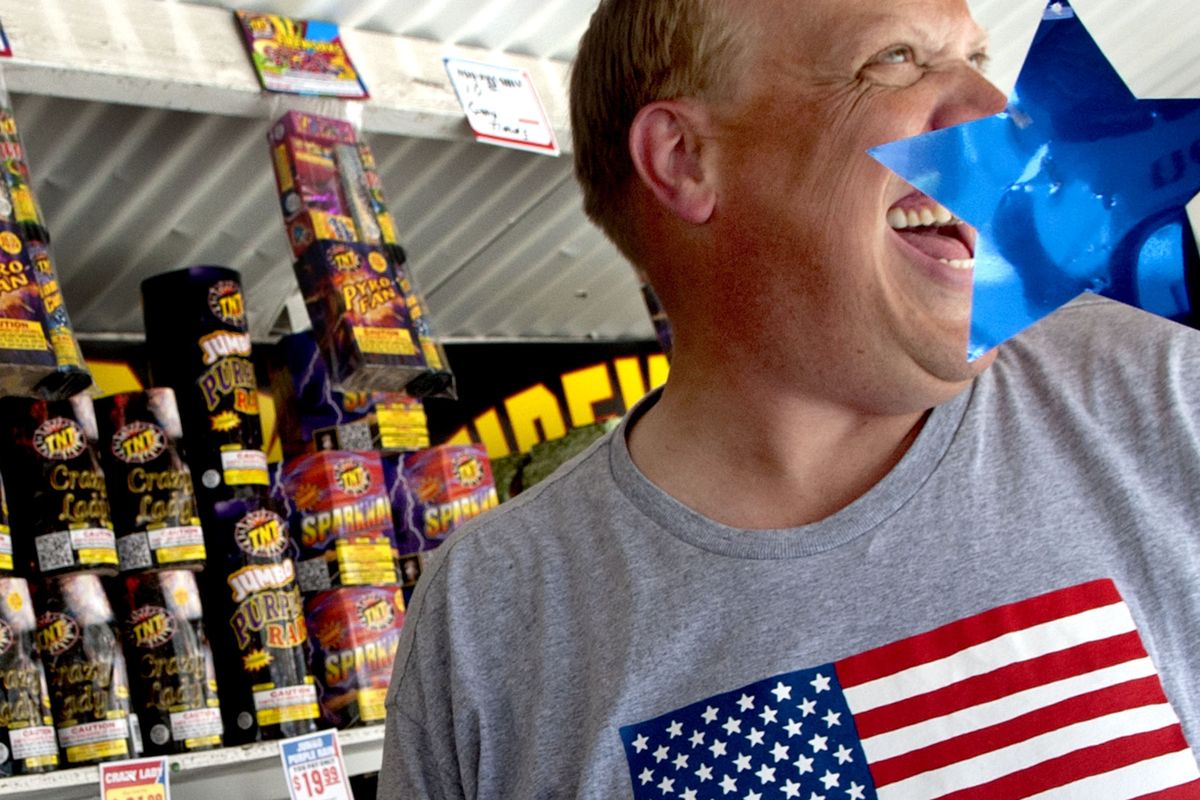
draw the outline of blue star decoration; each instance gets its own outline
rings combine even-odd
[[[1135,98],[1067,2],[1052,2],[1046,9],[1006,109],[998,115],[873,148],[870,155],[978,230],[968,359],[973,360],[1088,290],[1180,321],[1191,322],[1190,292],[1200,263],[1184,207],[1200,190],[1200,99],[1143,100]]]

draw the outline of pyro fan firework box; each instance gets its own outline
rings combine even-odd
[[[324,719],[338,728],[381,722],[385,716],[385,699],[405,613],[405,603],[402,591],[396,586],[338,588],[318,593],[305,600],[305,613],[310,635],[310,661],[318,686],[321,708]]]
[[[399,555],[402,584],[409,592],[419,577],[424,553],[437,547],[454,529],[499,504],[489,459],[482,444],[443,445],[412,453],[384,458],[384,465]]]
[[[346,391],[369,390],[402,391],[430,370],[410,320],[408,298],[399,285],[393,264],[384,250],[372,245],[319,241],[313,243],[295,264],[296,275],[322,353],[334,382]]]
[[[279,194],[289,241],[296,256],[302,255],[313,242],[318,240],[380,244],[397,244],[394,224],[384,202],[381,184],[370,149],[358,140],[352,125],[346,121],[291,111],[278,120],[268,134]]]
[[[286,460],[317,450],[382,451],[413,451],[429,447],[428,423],[423,402],[400,392],[345,392],[333,386],[312,330],[283,336],[271,352],[268,360],[271,386],[277,412],[276,426]]]
[[[0,391],[5,395],[37,396],[39,386],[56,371],[57,361],[48,337],[48,321],[39,285],[30,262],[30,254],[15,225],[0,221]]]
[[[385,488],[382,463],[378,454],[343,451],[322,451],[291,460],[284,466],[281,483],[290,507],[290,527],[299,551],[297,575],[301,591],[310,592],[345,586],[395,584],[398,579],[391,505]]]

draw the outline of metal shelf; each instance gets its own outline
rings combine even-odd
[[[274,741],[169,757],[172,800],[287,800],[288,796],[279,756],[279,743]],[[56,800],[91,800],[99,796],[98,768],[94,766],[63,770],[45,774],[0,779],[0,797],[22,800],[52,798]],[[378,771],[382,753],[383,725],[342,731],[338,733],[348,774],[355,775]]]

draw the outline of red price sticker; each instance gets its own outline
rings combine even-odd
[[[102,800],[170,800],[169,780],[166,758],[153,758],[104,763],[100,765],[100,780]]]
[[[280,754],[291,800],[353,800],[346,776],[346,771],[336,731],[323,731],[280,742]]]

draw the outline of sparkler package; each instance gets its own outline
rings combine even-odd
[[[184,570],[166,570],[122,576],[114,582],[130,679],[133,711],[139,716],[148,755],[176,754],[221,746],[223,728],[217,693],[214,665],[202,617],[201,602],[195,574]]]
[[[292,534],[299,547],[299,584],[302,591],[309,592],[344,586],[395,584],[398,579],[391,505],[384,483],[382,463],[378,454],[370,452],[322,451],[290,460],[283,469],[282,484],[291,507]]]
[[[128,680],[112,611],[99,577],[93,574],[67,574],[34,582],[34,598],[37,611],[37,645],[45,667],[63,766],[77,766],[133,757],[140,749],[130,712]]]
[[[115,573],[119,559],[109,511],[105,479],[96,450],[98,434],[92,399],[84,394],[67,401],[44,401],[9,397],[0,402],[0,413],[5,421],[0,444],[5,481],[11,503],[15,556],[19,569],[44,576],[72,572]]]
[[[393,516],[400,562],[401,583],[409,593],[419,577],[424,553],[435,548],[457,527],[499,504],[489,461],[483,445],[442,445],[414,453],[384,456],[383,464]]]
[[[385,699],[405,612],[404,597],[398,586],[340,588],[318,593],[305,599],[305,613],[311,633],[311,665],[319,686],[321,710],[325,720],[338,728],[381,722],[385,715]]]
[[[109,497],[122,571],[136,571],[148,569],[202,569],[205,559],[205,545],[190,473],[179,452],[182,429],[174,393],[170,388],[155,388],[144,391],[113,395],[95,401],[102,460],[109,490]]]
[[[306,665],[305,647],[307,636],[294,559],[294,546],[289,539],[287,522],[276,510],[265,489],[244,486],[236,499],[216,503],[206,531],[209,555],[208,564],[201,576],[219,685],[226,743],[237,744],[258,740],[286,738],[314,730],[318,712],[316,691]]]
[[[59,764],[58,747],[47,686],[40,657],[35,648],[36,620],[27,582],[19,578],[1,578],[0,583],[0,777],[49,771]]]
[[[187,458],[202,502],[209,499],[205,490],[216,491],[212,499],[228,499],[228,487],[268,485],[266,457],[262,450],[262,429],[259,414],[257,387],[239,273],[222,266],[198,266],[157,275],[142,282],[143,307],[151,374],[155,385],[173,387],[187,437]]]
[[[429,447],[427,416],[422,401],[397,392],[345,392],[333,386],[312,332],[305,331],[283,337],[271,351],[269,359],[271,386],[277,412],[276,424],[285,459],[294,458],[315,450],[386,451],[410,451]]]

